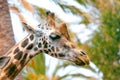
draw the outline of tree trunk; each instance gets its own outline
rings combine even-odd
[[[8,4],[6,0],[0,0],[0,55],[3,55],[15,44],[14,37],[12,29],[10,17],[9,13]]]
[[[4,55],[15,43],[14,36],[12,28],[10,16],[9,11],[7,0],[0,0],[0,56]],[[22,76],[20,75],[18,76],[17,76],[15,80],[23,80]]]

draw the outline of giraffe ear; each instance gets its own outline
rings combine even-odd
[[[70,41],[71,40],[68,32],[67,25],[65,23],[61,23],[63,24],[59,24],[61,25],[59,26],[58,27],[63,36],[65,36],[67,39],[68,40]]]
[[[9,62],[10,58],[11,57],[7,57],[4,56],[0,57],[0,68],[2,68]]]
[[[30,33],[34,33],[35,31],[31,26],[23,22],[22,23],[26,31]]]

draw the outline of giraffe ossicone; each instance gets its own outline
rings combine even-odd
[[[74,43],[72,41],[68,33],[67,27],[65,23],[62,23],[60,24],[55,21],[55,18],[54,13],[50,12],[45,13],[47,14],[46,22],[44,23],[39,24],[36,28],[34,28],[25,23],[23,23],[25,28],[28,32],[29,33],[27,37],[26,37],[20,42],[16,45],[11,48],[7,53],[8,54],[2,57],[0,57],[0,80],[6,79],[7,80],[13,80],[16,76],[28,62],[33,57],[40,53],[45,53],[53,57],[61,59],[66,60],[73,62],[78,65],[84,65],[89,64],[89,59],[86,53],[76,47]]]

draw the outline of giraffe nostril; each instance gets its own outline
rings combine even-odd
[[[87,55],[82,51],[79,51],[81,52],[81,56]]]

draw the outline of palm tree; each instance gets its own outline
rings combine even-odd
[[[7,0],[0,0],[0,55],[6,54],[4,53],[6,52],[15,44],[14,37],[13,33],[12,28],[10,17],[8,5]]]

